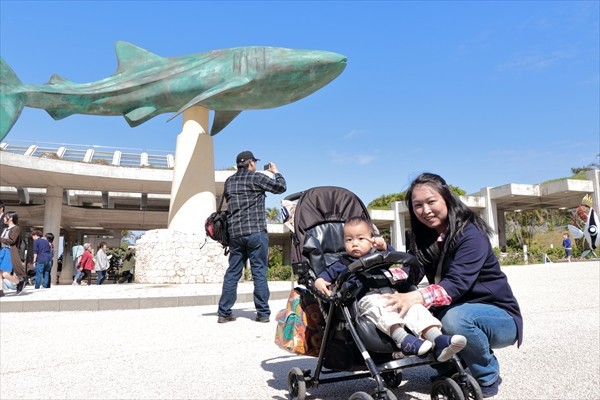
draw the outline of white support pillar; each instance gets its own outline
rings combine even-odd
[[[43,233],[53,233],[55,237],[54,244],[55,252],[54,250],[53,266],[51,273],[51,283],[55,283],[57,275],[57,263],[59,250],[61,218],[62,218],[62,211],[63,189],[62,187],[48,187],[46,190],[44,214],[44,226]]]
[[[490,227],[493,233],[490,239],[491,244],[494,249],[494,247],[499,248],[498,221],[496,200],[491,200],[491,187],[485,187],[480,190],[480,195],[483,195],[485,203],[485,207],[482,211],[482,216],[485,221]]]
[[[171,193],[168,228],[172,230],[205,235],[203,221],[216,209],[215,190],[213,139],[208,133],[208,109],[201,107],[195,106],[183,112],[183,128],[177,139],[175,163]]]
[[[404,215],[401,211],[401,202],[393,202],[392,205],[392,209],[394,212],[394,221],[392,227],[392,236],[391,234],[392,246],[398,251],[406,251],[405,234],[405,222]]]
[[[592,192],[593,200],[593,204],[592,206],[597,213],[600,213],[600,170],[591,170],[586,172],[586,179],[592,180],[593,188],[593,194]]]

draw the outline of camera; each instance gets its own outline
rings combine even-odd
[[[265,170],[269,170],[271,167],[271,163],[267,163],[269,164],[265,164],[263,168]]]

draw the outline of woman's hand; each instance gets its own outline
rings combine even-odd
[[[331,296],[333,294],[332,293],[329,289],[331,283],[326,281],[322,278],[317,278],[319,279],[316,279],[314,284],[317,290],[323,294],[327,296]]]
[[[413,291],[406,293],[382,294],[383,297],[388,300],[387,305],[386,303],[387,308],[393,311],[397,311],[402,318],[406,314],[411,307],[416,304],[423,304],[423,298],[419,291]]]

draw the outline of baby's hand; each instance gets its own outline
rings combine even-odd
[[[387,244],[384,238],[382,237],[376,236],[370,239],[371,242],[373,247],[374,248],[378,250],[383,251],[387,250]]]
[[[331,284],[332,283],[328,282],[322,278],[319,278],[315,280],[315,286],[318,291],[327,296],[331,296],[332,294],[329,288]]]

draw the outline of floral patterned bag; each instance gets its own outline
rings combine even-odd
[[[291,292],[285,309],[279,311],[276,316],[277,326],[275,336],[275,344],[281,348],[292,353],[310,356],[318,356],[323,336],[324,319],[317,301],[312,294],[303,288],[297,287],[291,291]]]

